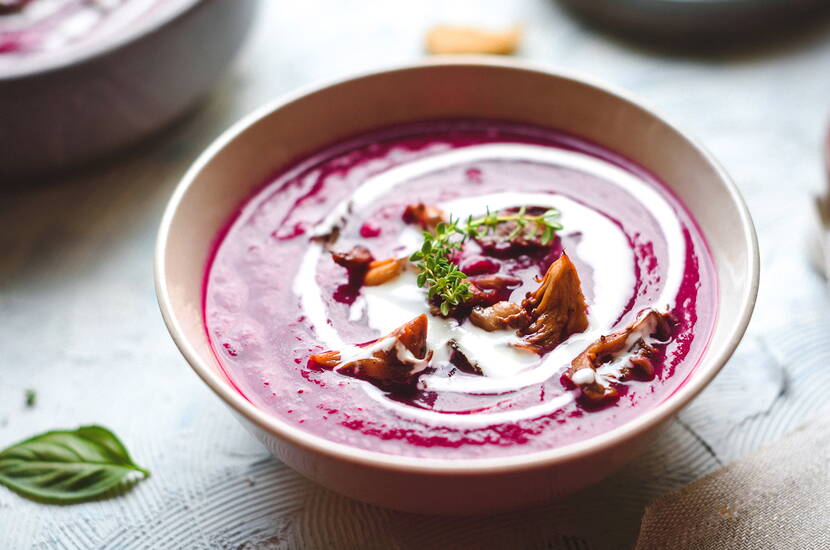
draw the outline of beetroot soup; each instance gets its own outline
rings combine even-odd
[[[123,33],[158,4],[160,0],[0,0],[0,69],[13,66],[33,56],[60,56],[68,50],[91,40]]]
[[[423,123],[382,131],[333,146],[281,173],[245,204],[220,240],[206,278],[204,309],[206,327],[218,360],[239,391],[255,405],[285,421],[331,441],[380,452],[421,457],[460,458],[512,455],[559,447],[609,431],[659,404],[682,384],[703,354],[715,321],[717,290],[712,260],[696,224],[679,200],[648,172],[607,151],[567,135],[528,126],[475,121]]]

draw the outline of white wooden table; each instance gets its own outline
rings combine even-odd
[[[548,0],[496,1],[266,0],[261,19],[232,74],[198,112],[162,136],[93,171],[50,185],[0,191],[0,276],[0,447],[46,429],[100,422],[123,437],[137,462],[151,469],[154,475],[120,498],[73,506],[34,504],[0,488],[0,548],[230,548],[239,549],[302,548],[629,548],[636,535],[643,506],[656,496],[679,487],[781,435],[822,410],[830,381],[830,298],[820,277],[809,268],[804,251],[811,193],[822,188],[821,141],[830,104],[830,26],[785,42],[730,54],[683,58],[641,49],[586,29]],[[261,103],[311,81],[420,58],[422,34],[431,23],[454,22],[505,25],[518,21],[526,25],[523,57],[591,75],[630,90],[704,142],[738,182],[756,221],[762,248],[762,283],[757,312],[743,346],[716,381],[635,464],[596,487],[543,509],[486,518],[453,519],[400,514],[356,503],[317,487],[269,457],[187,367],[168,338],[155,303],[152,281],[152,256],[156,228],[164,203],[187,165],[223,128]],[[39,393],[35,408],[23,405],[27,387]]]

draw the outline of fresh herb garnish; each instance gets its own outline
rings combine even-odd
[[[33,437],[0,451],[0,483],[26,497],[47,502],[64,503],[83,502],[99,496],[117,487],[131,474],[140,473],[144,479],[149,475],[149,471],[135,464],[124,446],[112,432],[100,426],[85,426],[72,431],[51,431]]]
[[[521,236],[538,237],[543,245],[551,244],[557,231],[563,228],[559,222],[560,212],[555,209],[550,209],[539,215],[527,215],[525,207],[521,207],[517,212],[505,214],[491,213],[488,208],[485,216],[478,218],[469,217],[464,224],[451,216],[448,222],[439,223],[433,232],[423,232],[424,241],[420,250],[412,254],[410,258],[420,270],[417,280],[418,287],[428,286],[428,298],[438,298],[440,311],[444,315],[448,315],[451,309],[461,304],[472,296],[467,276],[452,260],[455,253],[461,250],[464,242],[467,238],[480,238],[494,233],[500,224],[515,223],[516,227],[506,237],[507,241],[513,240]]]
[[[455,252],[460,251],[467,234],[458,224],[458,220],[454,220],[451,215],[449,222],[442,222],[437,225],[434,232],[423,232],[424,240],[421,249],[411,255],[410,260],[415,262],[420,271],[416,281],[419,287],[428,286],[428,297],[431,299],[437,296],[440,301],[439,306],[442,315],[448,315],[451,308],[460,304],[471,296],[469,283],[465,280],[467,276],[452,261],[452,256]]]
[[[24,393],[25,403],[26,407],[32,408],[36,405],[37,399],[37,392],[32,389],[26,389]]]
[[[547,245],[553,242],[556,232],[564,227],[559,223],[560,213],[557,209],[552,208],[539,215],[526,215],[526,207],[522,206],[516,213],[503,214],[491,213],[488,208],[485,216],[476,219],[468,218],[464,228],[465,234],[473,238],[485,236],[494,233],[499,225],[512,222],[517,225],[505,239],[511,241],[521,236],[534,238],[538,237],[542,245]]]

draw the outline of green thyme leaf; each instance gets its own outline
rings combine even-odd
[[[112,432],[100,426],[84,426],[72,431],[52,431],[41,434],[11,446],[0,452],[0,483],[26,497],[47,502],[62,503],[74,503],[86,501],[102,495],[116,488],[134,474],[140,474],[142,479],[149,476],[149,471],[135,464],[124,446]]]
[[[482,237],[495,232],[500,224],[513,222],[517,225],[506,238],[511,241],[532,231],[532,236],[538,236],[543,244],[549,244],[554,240],[556,231],[561,230],[562,226],[559,222],[560,212],[552,208],[537,216],[527,216],[527,209],[523,206],[515,213],[502,215],[492,212],[487,207],[485,216],[476,219],[471,216],[462,224],[451,216],[449,221],[438,223],[433,233],[423,232],[423,242],[420,250],[412,254],[410,258],[420,270],[417,280],[418,287],[428,287],[428,299],[438,297],[440,310],[443,315],[448,315],[451,308],[460,305],[472,296],[466,275],[451,260],[454,252],[461,250],[466,239]]]
[[[555,231],[553,228],[548,226],[544,229],[542,237],[542,243],[546,245],[551,243],[554,237]]]

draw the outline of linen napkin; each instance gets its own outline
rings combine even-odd
[[[646,509],[635,550],[670,549],[721,550],[742,549],[830,549],[830,420],[826,415],[803,426],[782,440],[714,472],[677,492],[658,499]]]

